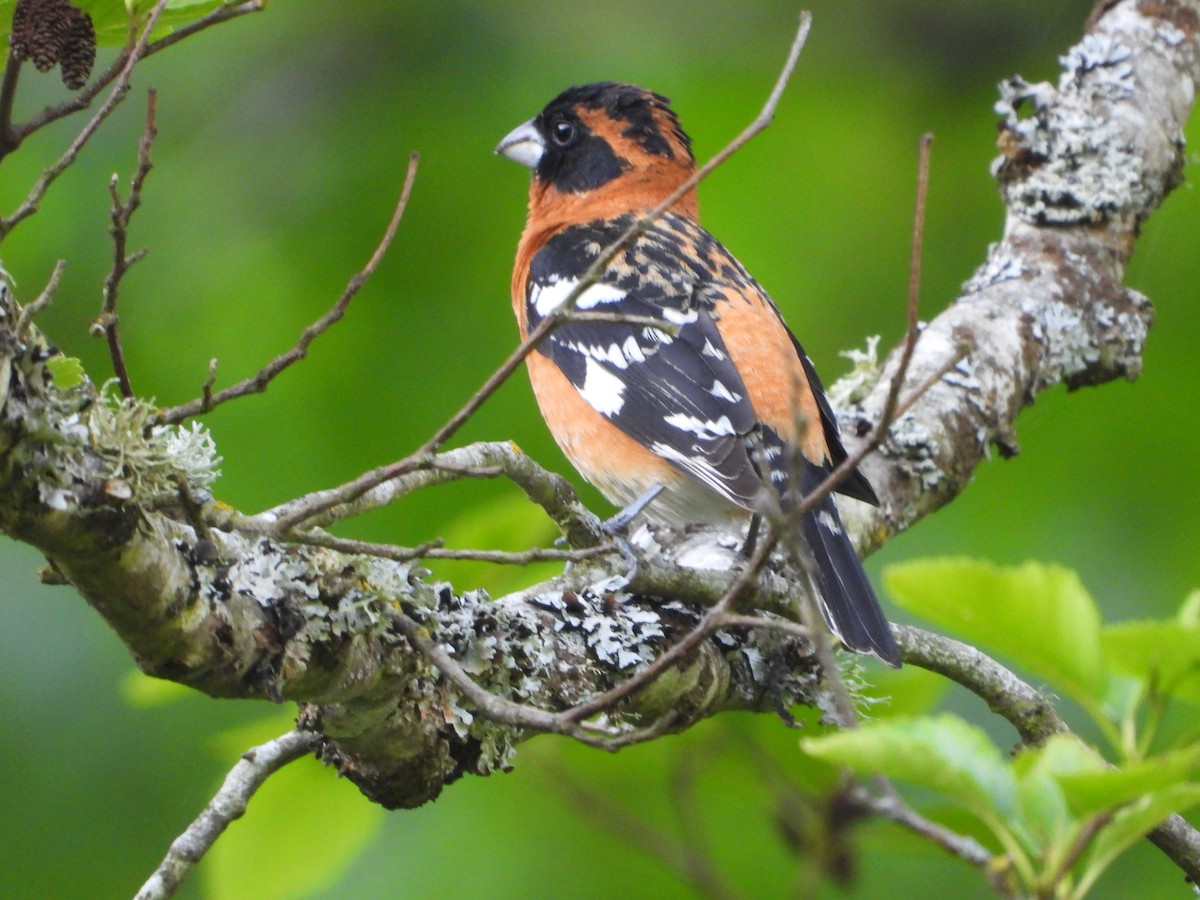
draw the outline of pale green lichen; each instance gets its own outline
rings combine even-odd
[[[841,351],[839,355],[850,360],[853,366],[850,371],[827,389],[827,397],[835,408],[843,409],[862,402],[878,380],[880,370],[878,354],[880,335],[868,336],[865,350],[853,349]]]
[[[211,435],[203,425],[194,421],[188,425],[152,425],[158,410],[153,405],[136,398],[118,398],[110,382],[101,390],[98,402],[90,408],[86,423],[90,433],[90,448],[109,463],[108,477],[120,479],[129,483],[138,502],[148,506],[164,498],[178,496],[180,477],[185,478],[189,488],[196,496],[206,496],[211,485],[219,476],[220,457]]]
[[[208,499],[210,485],[219,477],[220,457],[209,431],[196,421],[188,425],[153,425],[156,408],[143,400],[118,398],[110,385],[96,392],[87,381],[68,393],[47,388],[40,396],[22,397],[19,408],[9,408],[6,413],[20,424],[14,459],[37,482],[40,499],[51,508],[64,510],[95,502],[96,497],[132,502],[147,509],[179,497],[182,482],[196,500]],[[27,381],[33,385],[39,381],[27,372]]]

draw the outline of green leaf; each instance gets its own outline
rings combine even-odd
[[[845,765],[858,774],[879,774],[936,791],[961,804],[985,822],[1013,818],[1017,806],[1016,787],[1011,768],[983,731],[954,716],[946,714],[934,717],[903,718],[867,723],[855,729],[802,739],[801,746],[809,754],[826,762]]]
[[[1185,811],[1200,802],[1200,784],[1188,783],[1151,795],[1117,812],[1109,823],[1098,833],[1087,859],[1084,878],[1080,882],[1076,895],[1081,897],[1099,875],[1122,853],[1171,814]]]
[[[92,16],[98,45],[120,47],[126,45],[131,14],[140,25],[155,6],[155,0],[94,0],[77,4]],[[225,4],[220,0],[171,0],[159,18],[152,38],[159,38],[182,26],[189,24]]]
[[[1060,773],[1057,777],[1074,815],[1085,817],[1115,809],[1146,794],[1169,789],[1196,776],[1200,767],[1200,744],[1116,768],[1103,767],[1098,770]]]
[[[45,364],[53,379],[55,386],[62,390],[69,390],[84,382],[84,371],[81,361],[77,358],[58,355],[45,360]]]
[[[939,559],[900,564],[886,569],[884,579],[888,590],[903,608],[969,641],[1005,655],[1036,674],[1051,681],[1059,689],[1091,708],[1105,697],[1106,675],[1100,635],[1101,620],[1094,602],[1073,572],[1063,567],[1033,563],[1007,568],[969,559]]]
[[[1196,704],[1200,704],[1200,627],[1171,620],[1130,622],[1107,626],[1103,633],[1103,644],[1109,663],[1113,669],[1144,681],[1149,680],[1157,690]]]

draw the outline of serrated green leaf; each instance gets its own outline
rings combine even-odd
[[[856,729],[803,739],[800,746],[809,754],[830,763],[846,765],[858,774],[882,774],[890,778],[934,790],[959,803],[986,822],[1012,819],[1017,811],[1016,786],[1011,767],[983,731],[950,714],[935,717],[903,718],[867,723]]]
[[[1200,626],[1188,625],[1174,620],[1127,622],[1109,626],[1104,629],[1102,639],[1109,664],[1115,670],[1144,681],[1150,680],[1157,690],[1196,704],[1200,704]]]
[[[1172,813],[1180,813],[1200,803],[1200,784],[1188,783],[1148,796],[1117,812],[1112,819],[1098,834],[1088,855],[1083,877],[1075,893],[1081,897],[1106,868],[1122,853],[1160,823]]]
[[[1102,767],[1098,770],[1060,773],[1057,777],[1073,813],[1082,818],[1115,809],[1146,794],[1169,789],[1200,774],[1200,746],[1194,746],[1115,768]]]
[[[1101,620],[1094,602],[1073,571],[1058,566],[1029,563],[1009,569],[970,559],[941,559],[907,562],[885,569],[884,583],[901,607],[971,642],[1011,658],[1034,673],[1051,681],[1055,687],[1092,709],[1105,697],[1106,675],[1100,635]]]
[[[84,371],[81,361],[77,358],[58,355],[51,357],[44,362],[53,379],[55,386],[61,390],[69,390],[81,384],[84,378]]]

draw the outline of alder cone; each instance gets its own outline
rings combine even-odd
[[[63,82],[70,90],[77,90],[85,84],[94,64],[96,52],[96,39],[91,16],[73,6],[66,0],[18,0],[14,10],[9,43],[15,61],[30,59],[39,71],[45,72],[60,64]]]
[[[96,57],[96,39],[92,19],[87,13],[73,10],[75,12],[63,46],[60,64],[63,83],[69,90],[78,90],[85,85],[91,73]]]

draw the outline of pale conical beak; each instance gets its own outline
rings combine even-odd
[[[542,157],[545,150],[545,143],[531,120],[522,124],[506,135],[496,148],[494,152],[531,169],[536,168]]]

